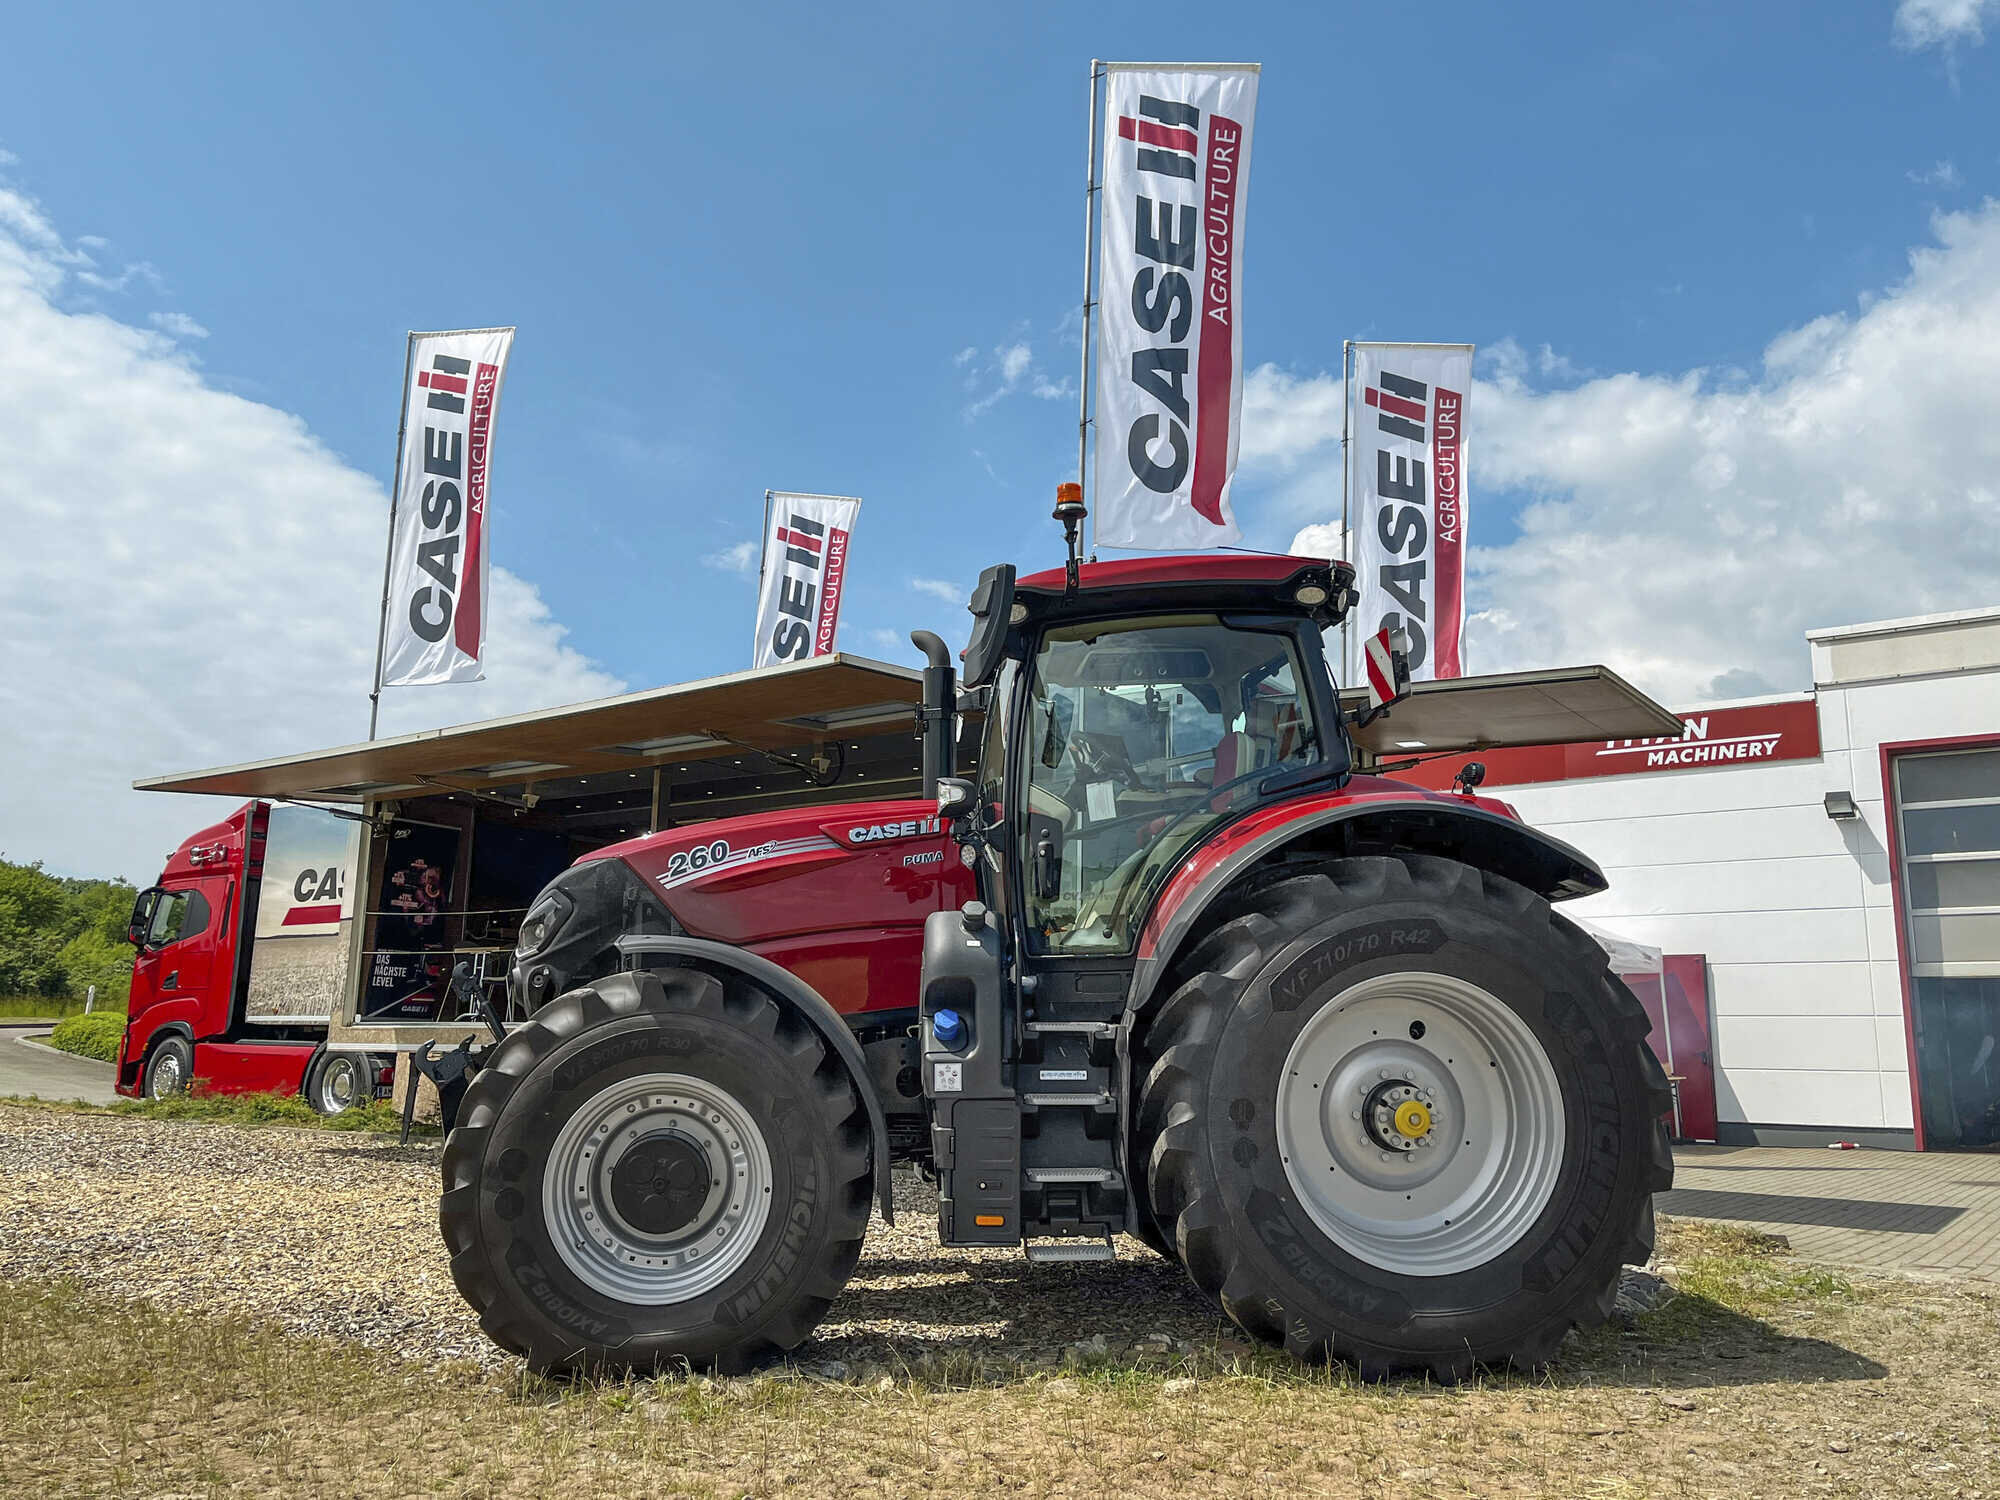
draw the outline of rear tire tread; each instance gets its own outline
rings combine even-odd
[[[1559,1314],[1517,1334],[1510,1349],[1431,1351],[1412,1356],[1313,1327],[1264,1283],[1212,1197],[1219,1187],[1203,1181],[1200,1093],[1208,1059],[1242,987],[1287,944],[1331,912],[1382,901],[1479,902],[1508,914],[1515,926],[1536,926],[1600,981],[1586,1002],[1603,1008],[1645,1093],[1648,1115],[1656,1121],[1672,1104],[1666,1080],[1645,1039],[1651,1024],[1636,996],[1610,976],[1605,954],[1590,937],[1521,885],[1455,861],[1422,855],[1349,859],[1260,885],[1245,898],[1255,909],[1232,909],[1194,943],[1162,988],[1165,997],[1135,1027],[1134,1077],[1142,1079],[1134,1109],[1136,1161],[1163,1239],[1173,1244],[1190,1276],[1245,1331],[1307,1360],[1342,1359],[1370,1380],[1419,1369],[1444,1382],[1461,1380],[1480,1365],[1504,1364],[1532,1372],[1551,1362],[1570,1328],[1601,1325],[1613,1315],[1621,1267],[1613,1263],[1608,1278],[1572,1288]],[[1653,1252],[1655,1227],[1651,1194],[1671,1186],[1673,1166],[1665,1126],[1656,1123],[1641,1170],[1645,1186],[1626,1226],[1603,1231],[1621,1245],[1624,1264],[1643,1264]]]

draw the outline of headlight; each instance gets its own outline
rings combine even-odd
[[[546,950],[563,928],[573,908],[571,901],[560,892],[550,891],[540,897],[524,919],[517,941],[516,956],[522,958],[530,958]]]

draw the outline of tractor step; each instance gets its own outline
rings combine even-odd
[[[1106,1092],[1079,1092],[1051,1092],[1022,1094],[1021,1099],[1024,1104],[1036,1107],[1080,1106],[1094,1108],[1107,1107],[1111,1100]]]
[[[1109,1236],[1101,1240],[1089,1240],[1079,1239],[1024,1243],[1024,1254],[1031,1263],[1045,1263],[1110,1260],[1115,1258],[1115,1251]]]
[[[1076,1166],[1072,1167],[1028,1167],[1024,1174],[1030,1182],[1038,1184],[1109,1184],[1118,1181],[1118,1174],[1111,1169],[1102,1167]]]
[[[1118,1028],[1116,1022],[1093,1020],[1067,1020],[1063,1021],[1023,1021],[1023,1029],[1027,1035],[1051,1035],[1064,1034],[1091,1037],[1109,1037],[1115,1035]]]

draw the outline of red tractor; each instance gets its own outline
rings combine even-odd
[[[1606,886],[1590,859],[1522,824],[1503,803],[1361,775],[1321,638],[1354,601],[1347,564],[1240,553],[1078,564],[1075,498],[1065,497],[1068,566],[1018,579],[1007,565],[981,575],[960,685],[943,642],[928,633],[921,735],[926,800],[819,806],[666,830],[595,852],[548,885],[526,919],[508,981],[520,1023],[479,1056],[445,1147],[441,1221],[455,1279],[491,1336],[541,1369],[744,1367],[805,1341],[856,1267],[872,1203],[891,1216],[890,1165],[909,1160],[936,1179],[944,1246],[1023,1245],[1030,1261],[1107,1259],[1121,1230],[1174,1260],[1247,1332],[1304,1358],[1457,1377],[1481,1363],[1536,1366],[1571,1329],[1607,1317],[1622,1266],[1652,1251],[1652,1195],[1670,1185],[1666,1083],[1645,1042],[1649,1022],[1594,943],[1551,906]],[[953,775],[958,716],[984,717],[975,778]],[[805,976],[837,975],[862,1006],[838,1011]],[[725,935],[784,929],[758,953]]]

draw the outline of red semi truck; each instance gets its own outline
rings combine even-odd
[[[138,895],[126,934],[136,947],[126,1030],[118,1060],[117,1091],[128,1096],[160,1098],[195,1087],[218,1093],[301,1093],[321,1113],[337,1113],[388,1089],[393,1058],[376,1049],[327,1042],[328,1024],[344,985],[353,917],[355,824],[319,809],[254,800],[186,839],[171,855],[156,882]]]

